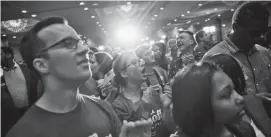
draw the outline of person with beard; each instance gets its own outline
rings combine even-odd
[[[191,63],[194,63],[195,61],[194,53],[193,50],[196,44],[194,39],[193,34],[191,31],[179,31],[177,37],[177,45],[179,53],[179,58],[183,61],[181,61],[183,66],[185,66]]]
[[[26,65],[22,64],[18,64],[14,59],[14,55],[13,50],[9,47],[4,46],[6,47],[1,47],[1,66],[3,73],[3,75],[1,75],[1,99],[2,113],[1,117],[2,121],[2,136],[4,136],[7,132],[26,111],[38,98],[38,92],[37,94],[38,89],[37,84],[38,84],[38,80],[28,68]]]
[[[205,54],[202,60],[205,60],[207,57],[217,53],[225,53],[233,56],[239,62],[242,67],[245,76],[247,88],[246,92],[257,93],[271,93],[271,90],[269,89],[271,81],[271,56],[267,49],[257,44],[261,43],[261,39],[263,35],[267,32],[268,28],[268,23],[269,13],[267,9],[262,5],[258,2],[245,2],[237,8],[232,18],[232,31],[223,41],[216,45]]]

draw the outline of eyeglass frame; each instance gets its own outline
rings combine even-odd
[[[61,44],[65,44],[60,46],[60,47],[64,47],[68,49],[74,49],[74,50],[78,48],[79,43],[82,42],[83,44],[83,40],[81,39],[75,39],[70,37],[66,37],[68,38],[63,39],[60,41],[46,48],[41,49],[41,52],[40,50],[38,54],[37,52],[38,55],[42,53],[46,52],[55,47],[56,47]],[[72,44],[72,48],[68,47],[70,46],[65,46],[68,45],[64,42],[67,40],[75,40],[76,42],[76,44]]]
[[[137,67],[140,67],[145,65],[145,61],[141,59],[137,59],[133,61],[121,69],[122,70],[124,70],[130,66],[133,65]],[[139,61],[139,65],[137,64]],[[143,62],[143,64],[140,63]]]

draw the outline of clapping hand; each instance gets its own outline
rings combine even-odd
[[[126,119],[123,123],[123,124],[120,135],[118,136],[121,137],[142,137],[143,132],[146,131],[143,129],[149,129],[150,131],[152,124],[152,120],[150,119],[148,120],[141,120],[133,122],[127,122]]]

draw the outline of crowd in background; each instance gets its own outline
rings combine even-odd
[[[60,17],[51,17],[38,23],[25,34],[20,46],[20,52],[24,62],[20,64],[14,60],[14,54],[7,41],[3,36],[1,40],[1,63],[2,73],[1,78],[2,136],[13,137],[21,136],[26,137],[77,137],[81,136],[96,137],[171,137],[271,137],[271,45],[270,28],[267,21],[271,14],[260,4],[256,2],[248,2],[238,7],[232,18],[232,30],[223,41],[213,41],[213,34],[201,30],[195,33],[185,30],[179,31],[175,39],[170,39],[167,43],[157,42],[153,44],[142,44],[129,51],[122,51],[109,47],[101,51],[94,47],[85,46],[74,29],[67,24],[67,20]]]

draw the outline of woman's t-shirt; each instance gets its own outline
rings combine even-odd
[[[160,130],[162,122],[163,115],[162,110],[162,104],[158,92],[154,91],[148,91],[148,90],[143,92],[142,98],[137,102],[135,104],[130,100],[126,98],[121,94],[113,101],[112,105],[121,121],[125,120],[130,121],[134,121],[143,119],[147,119],[151,118],[153,122],[153,124],[151,130],[151,136],[154,137],[158,137],[159,135]]]

